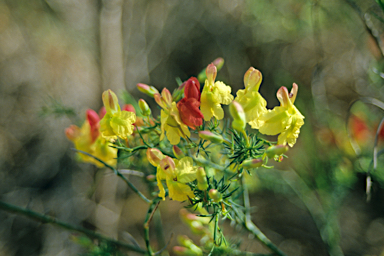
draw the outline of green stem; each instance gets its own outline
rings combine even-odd
[[[218,246],[216,245],[218,245],[217,240],[217,233],[218,227],[219,215],[217,212],[215,216],[214,231],[214,245]]]
[[[9,212],[21,215],[43,223],[48,223],[58,227],[64,228],[64,229],[77,232],[84,234],[89,237],[104,241],[115,245],[119,247],[124,248],[128,250],[137,252],[143,254],[147,253],[144,249],[112,239],[103,235],[84,228],[79,226],[75,226],[65,222],[56,219],[56,218],[38,213],[27,209],[16,206],[0,201],[0,209]]]
[[[150,246],[149,229],[149,225],[153,217],[153,216],[161,201],[161,199],[162,198],[158,197],[154,199],[150,205],[147,212],[144,224],[144,233],[147,250],[148,255],[152,255],[154,254]]]
[[[245,179],[243,175],[241,181],[241,185],[243,189],[243,201],[245,209],[245,215],[241,217],[235,209],[235,212],[243,222],[243,226],[250,232],[261,242],[277,255],[282,256],[287,256],[281,250],[266,237],[264,233],[262,233],[260,229],[253,223],[251,219],[250,208],[249,194],[248,189],[245,183]],[[231,208],[234,209],[234,207]]]
[[[225,172],[226,172],[227,168],[221,166],[214,163],[210,161],[194,157],[193,156],[193,160],[196,162],[206,166],[209,166],[220,171]]]
[[[119,177],[125,181],[127,185],[147,203],[151,203],[151,200],[147,199],[130,181],[117,170],[112,166],[108,164],[100,159],[86,152],[79,150],[75,149],[71,149],[73,150],[80,153],[84,154],[91,157],[100,162],[110,169]]]
[[[152,147],[148,144],[147,143],[144,139],[141,133],[139,128],[136,126],[138,132],[140,137],[141,137],[142,140],[146,147],[147,146],[148,148]]]

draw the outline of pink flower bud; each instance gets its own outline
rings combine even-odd
[[[257,91],[258,90],[262,80],[262,75],[260,71],[252,67],[250,67],[247,71],[244,76],[244,84],[246,89],[251,88]],[[255,87],[257,88],[254,88]]]
[[[133,105],[129,104],[125,104],[122,110],[125,111],[131,112],[136,114],[136,111]]]
[[[217,73],[217,69],[215,65],[212,63],[208,65],[206,71],[206,75],[209,83],[212,84],[213,84],[216,78]]]
[[[106,112],[109,113],[113,114],[121,110],[120,109],[120,108],[117,97],[115,93],[109,89],[108,90],[103,92],[102,97],[103,102],[106,109]]]
[[[159,93],[159,92],[155,87],[147,85],[142,83],[138,83],[137,86],[138,90],[141,92],[146,94],[151,97],[154,97],[155,94]]]
[[[181,159],[181,158],[185,157],[185,155],[182,151],[178,146],[174,145],[172,148],[174,154],[177,159]]]
[[[94,110],[90,109],[89,108],[86,112],[87,120],[90,126],[90,130],[91,140],[92,143],[96,140],[99,135],[99,120],[100,122],[99,116]]]
[[[148,160],[153,166],[157,167],[160,163],[160,162],[164,157],[164,156],[161,151],[155,148],[148,148],[146,152],[147,158]]]
[[[220,57],[218,58],[217,58],[212,62],[216,67],[218,72],[223,66],[224,64],[224,59]]]
[[[73,141],[81,135],[81,130],[78,126],[74,125],[70,125],[69,127],[65,129],[65,133],[67,137],[69,140]]]
[[[175,246],[173,247],[173,251],[176,255],[180,255],[182,256],[186,255],[186,254],[188,250],[186,247],[179,246]]]
[[[224,141],[222,136],[220,135],[215,134],[209,131],[200,131],[199,134],[199,136],[201,139],[208,140],[214,143],[222,143]]]
[[[100,108],[98,115],[99,113],[100,120],[105,116],[106,112],[106,110],[104,106],[102,108],[101,106],[101,110]]]
[[[284,145],[278,145],[276,146],[272,146],[267,149],[265,153],[266,153],[269,158],[273,158],[275,155],[279,155],[283,154],[289,150],[288,146]]]
[[[165,87],[162,91],[161,96],[162,96],[162,100],[164,101],[167,106],[171,106],[172,102],[172,95],[168,89],[166,88]]]
[[[151,174],[147,176],[146,175],[146,180],[152,182],[156,180],[156,176]]]
[[[281,106],[286,107],[290,105],[288,104],[292,104],[289,97],[289,93],[287,88],[283,86],[278,90],[277,95],[277,97],[281,105]]]
[[[243,161],[241,165],[239,166],[246,168],[246,169],[251,168],[257,168],[262,166],[263,164],[263,160],[258,158],[259,159],[252,159]]]

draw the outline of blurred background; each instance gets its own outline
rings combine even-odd
[[[188,1],[166,0],[0,0],[0,200],[59,218],[129,243],[128,232],[143,246],[142,226],[147,208],[145,204],[108,170],[97,171],[96,167],[76,161],[71,143],[65,138],[64,129],[71,124],[82,125],[87,107],[98,111],[102,105],[101,93],[109,88],[118,93],[126,90],[138,99],[143,98],[153,104],[148,97],[136,91],[136,83],[147,83],[159,89],[177,87],[176,78],[183,80],[196,75],[217,57],[223,57],[226,63],[217,78],[232,86],[233,93],[243,87],[243,75],[251,65],[263,73],[263,81],[260,91],[271,109],[278,104],[275,95],[280,85],[290,88],[294,81],[300,86],[296,104],[306,119],[296,146],[288,152],[288,158],[271,170],[258,170],[253,173],[252,192],[253,220],[270,239],[289,255],[384,255],[384,176],[383,159],[378,157],[377,167],[372,165],[376,135],[380,155],[384,130],[378,128],[383,115],[384,83],[383,42],[384,18],[381,1],[367,0],[202,0]],[[0,255],[77,255],[86,251],[74,241],[70,232],[0,211]],[[183,204],[167,200],[160,205],[166,241],[171,233],[184,235],[186,228],[177,215]],[[254,239],[228,226],[224,229],[227,234],[241,240],[243,248],[258,253],[269,252]],[[373,177],[368,202],[366,192],[366,175]],[[140,188],[140,180],[131,179]]]

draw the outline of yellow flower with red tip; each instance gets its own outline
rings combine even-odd
[[[304,116],[300,112],[294,105],[294,102],[297,95],[298,90],[298,86],[294,83],[290,94],[286,87],[282,87],[278,90],[277,97],[280,102],[280,106],[276,107],[273,109],[266,112],[259,117],[255,123],[255,127],[258,128],[261,133],[268,135],[276,135],[280,133],[278,137],[278,145],[284,145],[288,144],[291,148],[295,144],[300,132],[300,128],[304,123]]]
[[[116,94],[110,90],[106,90],[108,91],[103,92],[102,97],[103,101],[106,111],[106,113],[103,118],[100,122],[100,131],[103,137],[109,140],[114,140],[118,137],[125,139],[133,133],[134,127],[133,125],[136,121],[136,117],[135,113],[127,111],[121,111]]]
[[[243,108],[246,116],[246,122],[250,124],[253,129],[257,121],[258,117],[262,114],[267,111],[266,107],[267,103],[265,99],[262,97],[258,91],[262,80],[262,75],[260,71],[252,67],[250,67],[244,76],[244,81],[245,89],[237,91],[237,96],[234,101],[238,101]]]
[[[161,94],[155,94],[154,98],[158,104],[162,107],[161,114],[161,133],[160,140],[164,140],[165,134],[172,145],[177,145],[180,141],[180,137],[185,138],[190,137],[190,132],[187,125],[183,123],[180,117],[179,111],[175,102],[172,102],[172,97],[169,91],[165,87]]]
[[[115,166],[117,161],[116,159],[117,155],[117,149],[110,147],[111,143],[107,141],[107,140],[100,136],[99,129],[99,117],[97,113],[90,109],[87,112],[87,119],[84,123],[81,128],[77,127],[76,125],[72,125],[65,130],[67,136],[74,144],[76,149],[90,154],[96,157],[110,165]],[[95,164],[98,167],[103,167],[103,164],[92,157],[79,153],[78,155],[81,161]]]
[[[209,64],[206,70],[207,78],[205,81],[205,84],[201,96],[201,102],[200,109],[203,115],[205,121],[209,121],[213,117],[219,120],[223,119],[224,115],[224,112],[221,106],[221,104],[227,105],[231,103],[234,97],[231,94],[231,87],[226,85],[220,81],[215,81],[217,73],[217,67],[213,64]]]
[[[193,191],[191,189],[186,183],[191,182],[196,179],[196,175],[198,167],[193,165],[193,160],[189,157],[185,157],[179,160],[170,158],[171,157],[165,157],[160,163],[160,168],[158,168],[158,173],[157,177],[158,185],[160,190],[159,197],[162,197],[165,201],[165,190],[160,180],[165,180],[166,182],[170,198],[177,201],[184,201],[188,199],[194,197]]]
[[[193,165],[193,160],[189,157],[184,157],[179,160],[175,159],[165,156],[157,149],[152,148],[147,150],[147,157],[150,163],[156,167],[157,167],[157,172],[156,176],[159,189],[159,197],[162,197],[165,201],[165,189],[162,182],[164,179],[166,182],[170,198],[174,200],[180,201],[184,201],[190,198],[194,197],[193,191],[191,189],[186,183],[196,180],[198,167]]]

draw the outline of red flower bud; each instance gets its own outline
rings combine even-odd
[[[185,85],[184,92],[185,98],[194,98],[198,101],[200,101],[200,94],[201,96],[200,89],[200,84],[196,77],[190,77],[192,78],[188,79]]]
[[[136,111],[133,105],[129,104],[125,104],[122,110],[125,111],[131,112],[136,114]]]
[[[99,135],[99,120],[100,122],[99,116],[94,110],[90,109],[89,108],[86,112],[87,120],[90,125],[90,129],[91,141],[92,143],[96,140]]]

